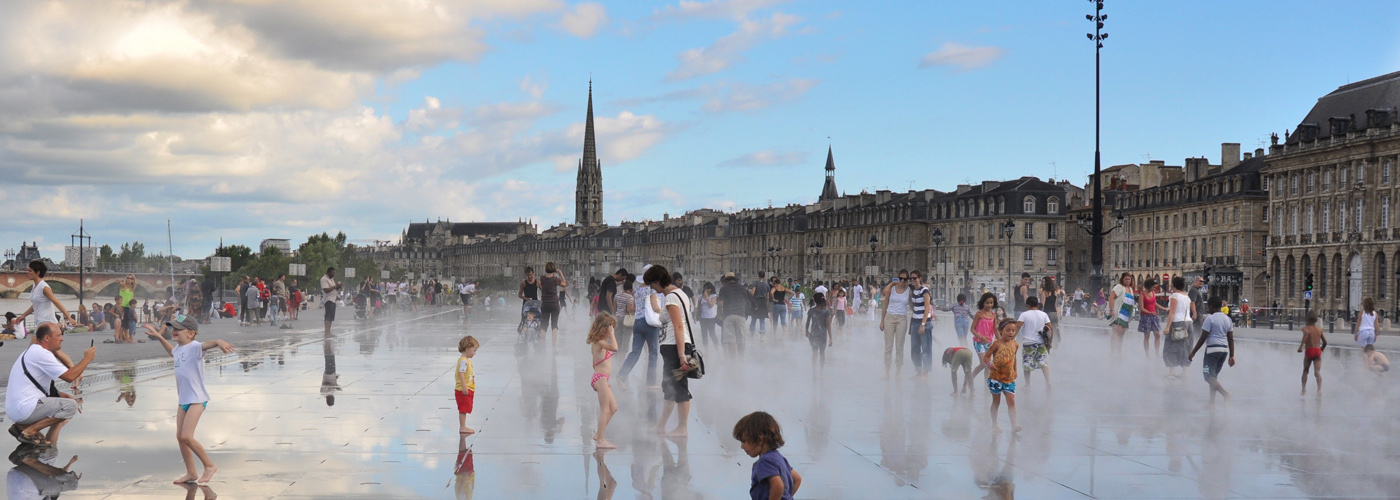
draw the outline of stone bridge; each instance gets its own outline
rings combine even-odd
[[[155,296],[171,284],[171,275],[167,273],[134,273],[86,272],[82,275],[84,298],[97,298],[99,293],[111,296],[115,295],[119,282],[129,274],[136,276],[138,295]],[[0,271],[0,296],[7,298],[17,298],[31,289],[32,283],[28,281],[26,272]],[[79,288],[79,273],[66,271],[50,271],[44,279],[52,285],[60,283],[70,287],[74,296]],[[178,281],[198,278],[198,274],[176,274],[174,278]]]

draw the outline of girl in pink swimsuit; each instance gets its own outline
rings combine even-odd
[[[611,314],[603,312],[595,315],[587,337],[592,356],[594,372],[590,384],[598,395],[600,408],[597,431],[593,437],[598,449],[609,449],[617,447],[604,438],[605,430],[611,418],[618,410],[618,406],[609,384],[611,369],[611,359],[618,348],[615,332],[616,322]]]
[[[993,293],[984,293],[979,300],[977,312],[973,316],[973,344],[975,352],[979,356],[988,349],[995,336],[995,331],[997,299]],[[975,378],[977,374],[982,373],[989,367],[986,363],[979,363],[970,376]]]

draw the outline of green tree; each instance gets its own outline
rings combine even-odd
[[[110,264],[116,262],[116,257],[111,246],[104,244],[99,248],[98,261],[99,264]]]

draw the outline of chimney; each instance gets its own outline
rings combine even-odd
[[[958,184],[956,191],[957,194],[963,194],[969,192],[972,186],[968,184]]]
[[[1254,153],[1254,157],[1259,158],[1263,158],[1261,157],[1265,156],[1265,152],[1264,148],[1256,148],[1255,152]]]
[[[1222,154],[1220,166],[1222,171],[1227,171],[1239,164],[1241,155],[1241,148],[1239,143],[1222,143],[1221,148]]]
[[[1245,161],[1252,159],[1252,153],[1250,152],[1245,152],[1244,151],[1242,160]]]
[[[1208,175],[1209,164],[1207,158],[1187,158],[1185,161],[1185,181],[1189,183],[1194,182]]]

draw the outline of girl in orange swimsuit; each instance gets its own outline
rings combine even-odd
[[[598,449],[609,449],[617,447],[605,439],[604,432],[611,418],[618,410],[618,406],[609,384],[611,369],[611,359],[618,348],[615,332],[616,322],[612,316],[604,311],[595,315],[587,337],[592,356],[594,371],[590,384],[598,395],[600,408],[597,431],[593,437]]]

